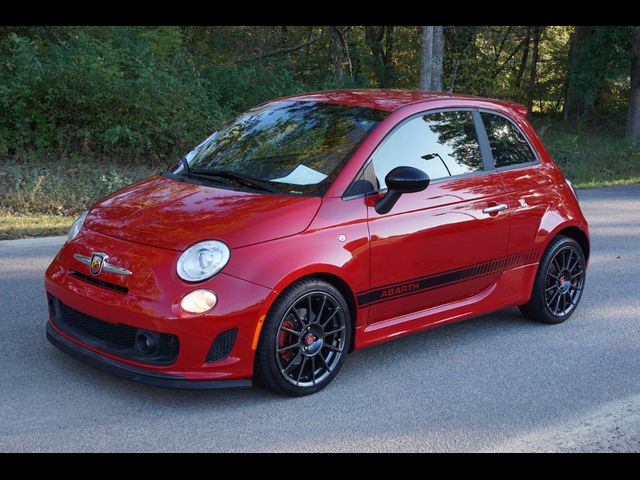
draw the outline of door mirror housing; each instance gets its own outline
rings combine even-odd
[[[386,194],[378,200],[375,205],[375,209],[378,214],[385,214],[389,212],[402,194],[419,192],[424,190],[428,187],[430,180],[429,176],[421,170],[414,167],[404,166],[393,168],[386,176],[385,181],[388,189]]]

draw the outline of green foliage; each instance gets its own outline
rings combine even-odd
[[[96,38],[79,29],[69,41],[62,44],[47,44],[11,33],[0,42],[3,59],[0,70],[0,154],[22,156],[29,154],[64,156],[72,152],[94,157],[139,158],[143,157],[160,158],[175,157],[189,148],[224,118],[224,113],[208,90],[207,82],[195,76],[188,59],[179,58],[180,31],[141,31],[126,30],[113,38]]]
[[[108,193],[168,167],[199,143],[224,120],[264,100],[306,91],[361,87],[418,88],[420,69],[421,26],[327,26],[99,27],[0,27],[0,226],[0,238],[65,231],[72,217]],[[542,26],[536,77],[531,81],[534,27],[520,26],[445,26],[444,88],[449,89],[455,77],[455,92],[527,102],[531,82],[536,125],[549,151],[568,177],[579,187],[640,182],[640,148],[622,140],[629,92],[630,27],[596,26],[574,55],[579,68],[569,74],[569,53],[574,26]],[[559,121],[569,81],[574,83],[589,105],[588,114],[573,122]]]
[[[290,71],[282,65],[276,65],[268,69],[259,64],[249,64],[247,65],[224,65],[207,68],[202,72],[203,77],[209,86],[215,101],[224,108],[224,112],[229,115],[240,112],[263,101],[305,91],[305,85],[301,82],[294,79]]]
[[[415,88],[419,85],[421,26],[329,26],[97,27],[58,27],[0,27],[0,157],[15,159],[49,159],[86,158],[108,162],[175,161],[201,141],[223,121],[245,109],[268,99],[295,93],[327,89],[366,87]],[[628,100],[630,27],[595,26],[587,42],[574,52],[580,67],[568,77],[569,50],[574,26],[542,26],[536,77],[533,83],[533,110],[553,116],[563,110],[568,80],[572,81],[591,103],[590,117],[621,125]],[[532,68],[532,34],[537,27],[517,26],[446,26],[443,88],[448,89],[455,79],[455,92],[527,102]]]
[[[623,139],[622,127],[603,127],[602,124],[594,123],[582,125],[568,125],[564,122],[547,118],[534,121],[536,128],[550,154],[567,178],[571,180],[577,188],[633,183],[640,182],[640,146],[631,143]]]
[[[569,74],[577,89],[583,93],[589,105],[601,106],[600,110],[618,110],[626,108],[629,84],[628,80],[630,69],[631,28],[618,26],[602,26],[594,28],[592,33],[587,39],[585,44],[576,49],[573,53],[580,68]]]

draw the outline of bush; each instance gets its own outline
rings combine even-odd
[[[72,153],[93,157],[110,157],[119,159],[154,158],[175,158],[189,150],[225,117],[217,103],[215,94],[209,91],[209,85],[195,73],[188,59],[171,59],[171,51],[160,54],[152,38],[142,37],[123,42],[120,35],[117,42],[90,37],[80,30],[73,40],[64,44],[39,45],[36,41],[13,33],[5,37],[0,47],[5,59],[0,66],[0,139],[0,154],[22,157],[29,155],[65,156]]]

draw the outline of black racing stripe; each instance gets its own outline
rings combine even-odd
[[[465,267],[436,274],[395,283],[367,290],[356,295],[358,307],[375,304],[408,296],[474,279],[531,263],[537,256],[536,249],[499,258]]]
[[[415,293],[436,287],[440,285],[451,283],[457,283],[463,276],[464,270],[455,271],[426,278],[420,280],[408,282],[397,286],[374,290],[357,296],[358,304],[360,306],[376,302],[382,299],[385,300],[389,297],[395,297],[409,293]]]
[[[487,264],[494,260],[471,264],[460,269],[455,269],[447,270],[430,275],[417,277],[401,281],[383,285],[365,290],[361,291],[356,295],[361,295],[367,293],[395,286],[400,286],[409,283],[420,281],[426,278],[442,275],[446,273],[457,272],[462,270],[466,271],[468,270],[477,269],[479,274],[486,269]],[[513,255],[508,256],[503,257],[499,257],[507,259],[511,258]]]

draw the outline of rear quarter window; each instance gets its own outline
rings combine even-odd
[[[535,162],[537,158],[523,134],[512,122],[505,117],[498,115],[485,112],[481,112],[481,116],[485,127],[496,168]]]

